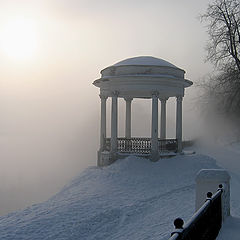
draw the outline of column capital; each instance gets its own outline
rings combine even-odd
[[[124,100],[127,101],[132,101],[133,99],[133,97],[124,97]]]
[[[159,96],[159,92],[157,91],[152,91],[151,93],[152,97],[158,97]]]
[[[165,102],[170,98],[166,97],[159,97],[159,99],[161,102]]]
[[[112,94],[113,97],[118,97],[119,93],[118,91],[113,91]]]
[[[103,100],[107,100],[108,96],[101,94],[99,94],[100,99]]]
[[[177,103],[178,102],[182,102],[183,98],[183,96],[176,96]]]

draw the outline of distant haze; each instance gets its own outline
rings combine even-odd
[[[207,1],[175,0],[170,1],[160,0],[141,1],[137,0],[127,1],[101,0],[83,1],[79,0],[25,1],[0,0],[0,36],[4,39],[3,30],[11,19],[19,19],[31,23],[29,27],[34,28],[35,39],[29,31],[29,34],[36,42],[28,56],[24,56],[24,51],[17,49],[11,52],[11,46],[7,38],[8,50],[4,44],[0,45],[0,176],[0,215],[47,199],[85,168],[96,164],[96,155],[99,144],[100,105],[98,89],[91,84],[99,75],[100,70],[126,58],[143,55],[148,55],[164,59],[185,70],[187,78],[196,83],[210,71],[211,65],[203,63],[206,55],[204,48],[207,42],[206,30],[196,17],[207,8]],[[150,136],[151,104],[150,100],[133,100],[133,135]],[[198,117],[193,111],[195,107],[193,100],[197,93],[195,86],[187,89],[184,101],[184,138],[189,139],[197,134],[195,124]],[[169,100],[168,109],[168,137],[175,137],[175,98]],[[124,135],[124,104],[120,100],[119,121],[119,134]],[[16,37],[12,37],[14,41],[21,37],[21,30]],[[110,100],[109,103],[108,116],[110,116]]]

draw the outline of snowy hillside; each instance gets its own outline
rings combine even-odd
[[[203,168],[216,168],[215,160],[203,155],[193,155],[191,156],[179,156],[167,159],[163,159],[154,163],[148,160],[135,157],[129,157],[123,160],[119,160],[113,165],[103,168],[92,167],[87,169],[82,173],[60,192],[49,200],[41,204],[34,205],[25,210],[9,214],[0,218],[0,232],[1,240],[33,240],[48,239],[55,240],[60,239],[77,240],[95,240],[132,239],[130,240],[150,239],[159,240],[168,238],[170,233],[173,228],[172,223],[175,218],[180,216],[187,221],[194,211],[195,185],[194,187],[196,173]]]

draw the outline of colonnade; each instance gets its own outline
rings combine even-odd
[[[159,137],[158,130],[158,102],[160,99],[161,105],[161,115],[160,120],[161,118],[160,131],[160,139],[166,139],[166,106],[168,98],[161,98],[157,92],[152,92],[152,113],[151,136],[151,154],[153,158],[158,156],[158,135]],[[111,98],[112,102],[111,103],[111,153],[113,154],[117,153],[117,148],[118,126],[118,92],[112,92]],[[178,145],[178,152],[182,152],[182,104],[183,96],[176,96],[176,137]],[[101,118],[100,141],[100,152],[104,150],[104,144],[106,136],[106,102],[108,97],[100,94],[101,104]],[[131,105],[133,98],[131,97],[125,97],[126,107],[125,132],[125,136],[127,139],[131,138]]]

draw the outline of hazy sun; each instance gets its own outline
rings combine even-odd
[[[31,19],[27,19],[23,17],[18,17],[5,22],[6,23],[1,26],[0,33],[1,36],[0,41],[0,47],[2,51],[3,52],[9,57],[19,61],[24,60],[31,59],[34,55],[36,52],[38,43],[37,32],[37,27],[35,23]]]

